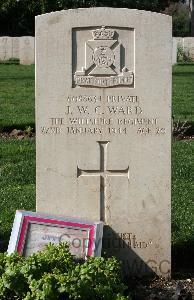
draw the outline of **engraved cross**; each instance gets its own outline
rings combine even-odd
[[[107,150],[109,142],[110,141],[100,141],[98,142],[100,149],[100,169],[98,170],[83,170],[78,167],[77,168],[77,178],[81,176],[100,176],[100,220],[105,222],[107,218],[106,218],[107,198],[107,189],[106,191],[107,184],[107,180],[108,176],[119,176],[126,177],[129,181],[129,165],[126,169],[122,170],[108,170],[107,167]]]

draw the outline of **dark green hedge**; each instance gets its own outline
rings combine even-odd
[[[133,8],[152,11],[160,12],[164,10],[164,8],[168,6],[170,2],[178,2],[178,0],[116,0],[0,0],[0,36],[6,35],[11,36],[34,35],[34,16],[44,13],[63,9],[91,7],[114,7]]]

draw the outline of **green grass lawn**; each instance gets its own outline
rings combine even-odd
[[[1,148],[0,157],[0,202],[0,240],[5,240],[9,239],[10,232],[12,225],[16,209],[34,210],[35,206],[35,143],[34,139],[22,140],[23,141],[15,140],[6,140],[0,139],[0,150]]]
[[[173,114],[174,120],[187,121],[194,124],[194,64],[192,65],[186,65],[182,64],[184,65],[175,65],[173,68],[173,77],[172,92]]]
[[[172,213],[172,235],[174,243],[179,242],[185,242],[189,239],[194,238],[194,141],[188,141],[184,140],[174,142],[172,146]]]
[[[0,139],[0,206],[0,240],[8,240],[10,233],[15,212],[16,209],[35,210],[35,142],[33,139],[17,140],[8,140]],[[174,257],[178,259],[183,256],[188,258],[193,255],[194,243],[194,172],[194,141],[183,140],[173,142],[172,153],[172,240]],[[1,129],[7,129],[20,128],[24,129],[29,126],[34,127],[34,66],[4,65],[0,65],[0,95]],[[194,65],[179,65],[174,67],[173,80],[173,113],[176,120],[194,122]]]
[[[34,127],[35,120],[34,105],[34,66],[10,65],[6,65],[0,64],[0,131],[10,130],[14,128],[20,129],[24,129],[29,126]]]
[[[173,264],[175,269],[183,268],[183,269],[187,268],[188,269],[194,268],[194,259],[193,261],[194,253],[194,141],[183,140],[181,141],[177,141],[172,144],[172,250],[173,250],[172,254]]]

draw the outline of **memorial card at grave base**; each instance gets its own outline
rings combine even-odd
[[[65,214],[79,218],[102,221],[105,223],[103,237],[103,249],[109,257],[113,255],[123,262],[123,269],[130,275],[140,275],[157,274],[161,276],[169,276],[171,267],[171,223],[170,210],[171,188],[171,98],[172,24],[170,16],[146,11],[100,7],[84,9],[67,10],[36,16],[36,154],[37,185],[36,194],[37,212],[58,215]]]
[[[67,242],[69,245],[71,254],[78,258],[84,259],[88,256],[100,256],[102,244],[103,226],[103,222],[89,222],[82,220],[82,221],[70,218],[63,218],[47,216],[43,214],[38,214],[33,212],[21,211],[17,210],[16,213],[11,235],[8,248],[8,254],[18,251],[17,252],[25,256],[28,256],[38,251],[43,250],[48,243],[52,243],[57,244],[61,242]]]

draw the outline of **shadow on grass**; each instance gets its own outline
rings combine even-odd
[[[7,82],[9,80],[19,81],[20,82],[21,80],[25,80],[25,81],[29,80],[33,80],[34,83],[34,75],[24,76],[20,76],[16,74],[13,76],[9,76],[3,77],[5,76],[0,76],[1,82],[5,81]]]
[[[177,76],[188,77],[194,76],[194,72],[187,72],[189,73],[183,72],[175,71],[174,70],[173,75]]]
[[[35,132],[35,123],[27,123],[25,124],[15,124],[7,126],[8,125],[0,125],[0,133],[12,133],[10,132],[14,129],[20,130],[24,130],[28,127],[31,127],[33,129],[32,132]]]
[[[5,60],[0,60],[0,65],[19,65],[20,64],[20,60],[16,58],[11,58],[13,59]]]
[[[178,128],[176,129],[180,129],[179,135],[183,130],[184,132],[183,136],[187,137],[192,136],[194,135],[194,122],[190,121],[192,122],[188,121],[190,122],[185,122],[181,121],[173,120],[174,125],[177,124],[178,124]],[[185,112],[185,114],[184,112],[185,116],[190,113]],[[184,131],[185,126],[187,127],[186,131]],[[182,126],[182,131],[181,129]]]
[[[185,66],[194,65],[194,61],[190,61],[192,62],[178,62],[177,65],[180,66]]]
[[[0,252],[6,252],[7,250],[10,236],[10,232],[4,232],[6,233],[1,234],[3,233],[0,233]]]
[[[178,277],[178,278],[182,277],[186,277],[187,278],[194,275],[194,237],[189,240],[178,244],[172,245],[172,276],[173,278]]]
[[[187,125],[190,126],[185,133],[186,136],[189,136],[194,135],[194,122],[188,122]]]

